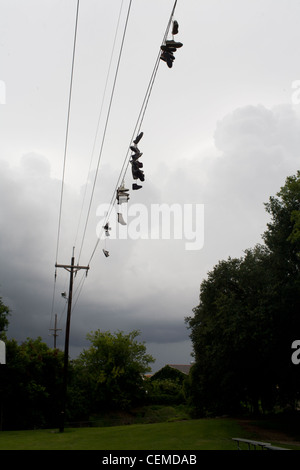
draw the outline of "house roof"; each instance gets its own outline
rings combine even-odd
[[[188,375],[191,367],[191,365],[179,364],[168,364],[169,367],[176,369],[185,374]]]

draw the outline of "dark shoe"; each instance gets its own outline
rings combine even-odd
[[[142,188],[142,186],[135,183],[133,185],[132,183],[132,188],[133,190],[137,190]]]
[[[143,136],[143,132],[141,132],[136,138],[133,142],[136,146],[137,145],[139,141],[140,141]]]
[[[173,63],[175,59],[175,58],[172,53],[164,52],[163,52],[160,58],[167,63],[168,67],[171,68],[172,68]]]
[[[135,164],[138,162],[132,162],[132,175],[134,180],[139,179],[142,181],[145,179],[143,171],[139,169],[137,165]]]
[[[166,46],[175,47],[177,50],[177,48],[181,48],[183,45],[183,43],[174,41],[175,40],[166,40]]]
[[[178,34],[179,26],[178,22],[175,19],[173,22],[172,33],[172,35],[174,35]]]
[[[136,161],[144,154],[140,152],[137,153],[131,155],[132,160],[133,159],[132,161]]]
[[[176,52],[177,49],[175,47],[164,45],[162,45],[161,48],[162,51],[167,52],[171,52],[169,53]]]
[[[138,150],[137,146],[132,146],[134,145],[130,146],[130,148],[133,152],[138,153],[139,153],[139,148]]]

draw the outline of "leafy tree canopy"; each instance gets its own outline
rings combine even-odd
[[[271,408],[277,403],[292,404],[296,398],[299,385],[299,378],[292,366],[290,357],[291,345],[296,333],[300,331],[300,238],[299,234],[300,220],[300,171],[294,176],[288,177],[285,184],[275,197],[271,197],[265,207],[271,218],[263,237],[266,245],[258,245],[253,249],[246,250],[243,257],[219,262],[201,283],[199,304],[193,311],[195,316],[185,319],[190,327],[196,362],[190,374],[190,385],[191,397],[199,412],[226,412],[236,410],[241,403],[248,403],[253,409],[257,409],[259,403],[265,408]]]
[[[141,396],[143,392],[143,375],[151,370],[149,364],[155,361],[153,357],[146,353],[146,345],[142,342],[138,342],[136,339],[140,332],[135,330],[126,335],[121,331],[113,333],[107,331],[103,332],[98,330],[87,335],[91,343],[91,348],[83,351],[76,363],[80,368],[83,378],[88,386],[91,401],[94,403],[96,409],[104,405],[125,408]]]
[[[28,338],[22,344],[18,344],[16,340],[12,339],[6,341],[7,358],[7,362],[5,366],[1,366],[1,377],[0,390],[5,407],[3,407],[3,412],[2,417],[4,425],[4,429],[24,429],[35,426],[57,424],[58,420],[58,406],[61,393],[62,374],[63,364],[63,353],[56,349],[54,350],[50,348],[39,338],[35,339]]]

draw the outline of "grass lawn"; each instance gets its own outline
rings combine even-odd
[[[236,445],[230,438],[235,437],[254,437],[247,431],[234,419],[201,419],[199,420],[189,420],[177,422],[169,422],[149,424],[135,424],[127,426],[119,426],[96,428],[66,428],[64,434],[53,430],[19,431],[6,431],[0,432],[0,450],[196,450],[236,450]]]

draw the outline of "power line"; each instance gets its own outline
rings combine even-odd
[[[84,194],[79,219],[74,245],[75,246],[77,245],[77,241],[79,230],[80,225],[83,212],[84,203],[86,199],[88,178],[90,173],[92,162],[93,157],[95,150],[97,137],[101,120],[104,102],[108,85],[109,78],[111,70],[112,62],[113,57],[115,49],[116,41],[119,29],[121,15],[123,8],[124,0],[122,0],[119,13],[113,44],[111,54],[110,60],[107,73],[106,80],[103,93],[97,125],[96,132],[92,149],[90,163],[87,176]]]
[[[160,60],[161,51],[160,50],[154,66],[144,98],[138,117],[133,134],[132,135],[130,143],[131,143],[134,137],[139,131],[143,122],[150,98],[159,66]],[[128,159],[130,144],[129,146],[115,187],[112,196],[110,203],[110,208],[107,214],[104,225],[108,220],[112,210],[114,204],[116,191],[120,183],[124,179],[129,163],[129,157]],[[163,41],[164,42],[168,35],[177,4],[177,0],[175,1],[167,26],[166,30],[164,34]],[[102,232],[98,235],[98,239],[93,250],[88,264],[90,264],[94,256],[98,246],[100,242]]]
[[[75,58],[76,42],[77,38],[78,18],[79,14],[79,0],[77,0],[77,6],[76,13],[75,26],[73,46],[71,73],[69,92],[68,106],[67,115],[67,121],[65,139],[64,154],[63,165],[63,169],[61,189],[60,205],[59,210],[59,214],[58,229],[57,238],[56,259],[56,263],[58,259],[59,242],[60,236],[61,221],[62,211],[62,207],[64,188],[65,171],[66,165],[67,151],[68,141],[69,127],[70,117],[71,103],[73,83],[74,68]]]
[[[127,29],[132,0],[130,0],[123,34],[113,85],[105,125],[96,171],[85,225],[82,240],[78,261],[81,255],[87,228],[88,221],[90,213],[92,201],[96,184],[102,152],[113,100],[123,48]],[[143,122],[158,70],[161,52],[160,50],[155,64],[138,117],[136,124],[130,143],[131,143],[134,137],[139,131]],[[128,153],[129,155],[129,147],[121,169],[119,177],[110,202],[110,209],[108,212],[106,220],[108,219],[113,207],[116,190],[121,180],[125,177],[129,162]],[[167,37],[170,28],[177,4],[177,0],[175,0],[163,39],[163,43]],[[73,52],[72,73],[71,78],[73,75],[74,58],[75,50],[76,36],[78,13],[79,0],[78,0],[77,9],[75,35]],[[87,269],[88,268],[94,256],[101,238],[100,234],[90,257]],[[78,286],[79,292],[74,307],[75,307],[80,296],[86,276],[85,275]],[[69,98],[68,121],[69,123],[70,105],[70,100]],[[72,80],[71,79],[70,96],[71,97]],[[65,168],[65,158],[64,160],[64,170]],[[60,209],[60,218],[61,216],[61,207]]]
[[[65,138],[64,150],[63,167],[61,189],[59,208],[58,227],[57,233],[56,254],[55,258],[57,264],[58,257],[59,245],[61,225],[62,211],[63,199],[64,187],[65,173],[67,153],[69,126],[70,118],[71,102],[73,83],[74,69],[75,59],[75,55],[77,36],[78,23],[79,11],[79,0],[77,0],[77,4],[76,11],[74,32],[73,47],[72,55],[71,72],[70,80],[69,93],[67,113],[67,120]],[[54,303],[56,287],[56,269],[55,271],[54,282],[52,303],[52,307],[50,321],[51,326],[54,308]]]
[[[79,10],[79,0],[78,0],[77,5],[75,27],[73,47],[72,63],[69,96],[67,119],[64,154],[63,172],[61,190],[59,213],[56,255],[56,264],[57,264],[59,245],[61,223],[64,186],[65,173],[67,154],[68,138],[70,117],[72,92],[74,71],[75,55],[78,24]],[[88,214],[86,220],[78,261],[81,255],[83,245],[87,227],[94,192],[104,143],[105,136],[108,124],[109,117],[113,99],[117,78],[119,68],[124,44],[127,27],[131,8],[132,0],[130,0],[124,29],[118,61],[113,85],[105,127],[101,148],[98,160],[96,173],[89,205]],[[108,81],[115,44],[121,16],[124,0],[122,0],[117,25],[111,56],[109,68],[106,81],[105,89],[100,112],[97,127],[92,156],[94,151],[97,134],[101,116],[103,103]],[[54,309],[54,302],[56,287],[56,270],[55,275],[50,324],[51,326]],[[81,212],[77,230],[76,239],[78,234],[79,226],[80,221],[83,209],[83,203],[82,205]],[[79,293],[80,295],[83,283],[82,281]],[[75,303],[76,306],[78,298]]]
[[[125,39],[128,23],[132,2],[132,0],[130,0],[124,29],[118,60],[114,80],[110,100],[104,130],[100,151],[93,185],[92,192],[88,209],[82,240],[81,246],[80,248],[78,260],[79,260],[81,255],[84,241],[86,233],[91,207],[95,189],[99,168],[101,158],[108,124],[114,95],[118,74]]]

